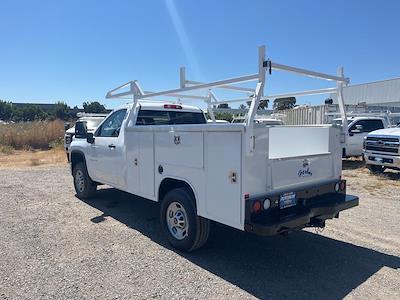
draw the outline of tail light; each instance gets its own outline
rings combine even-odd
[[[259,201],[255,201],[253,204],[253,212],[255,213],[259,213],[261,211],[262,207],[261,202]]]

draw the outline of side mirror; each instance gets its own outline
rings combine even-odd
[[[93,133],[87,133],[86,139],[87,141],[87,143],[93,144],[95,142],[95,138]]]
[[[66,122],[65,124],[64,122],[64,130],[67,131],[70,127],[70,123]]]
[[[75,137],[78,138],[86,138],[87,136],[87,131],[86,122],[82,121],[77,121],[75,125]]]

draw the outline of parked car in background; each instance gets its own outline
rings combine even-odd
[[[95,114],[85,113],[81,113],[77,116],[79,117],[78,121],[82,121],[86,122],[87,131],[89,132],[93,132],[104,119],[108,114]],[[69,160],[69,148],[73,138],[75,134],[75,126],[70,128],[65,131],[64,140],[64,146],[67,156],[68,162]]]
[[[380,129],[388,128],[390,125],[386,119],[382,117],[364,116],[356,116],[352,117],[348,117],[348,135],[347,142],[343,149],[343,157],[361,156],[363,153],[363,142],[368,133]],[[333,120],[333,124],[341,126],[342,122],[343,121],[339,118]]]
[[[383,173],[385,169],[391,169],[400,170],[400,154],[399,150],[400,140],[400,127],[393,127],[395,128],[390,128],[378,130],[372,132],[367,135],[364,140],[364,151],[363,153],[365,160],[367,168],[373,173]]]

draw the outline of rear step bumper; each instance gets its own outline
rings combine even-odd
[[[246,208],[246,214],[245,231],[265,236],[275,235],[307,227],[325,227],[325,220],[334,218],[339,216],[339,212],[356,206],[360,203],[358,196],[346,195],[345,192],[339,194],[327,193],[304,199],[299,199],[299,204],[294,207],[283,209],[276,208],[271,211],[266,212],[256,215],[252,214],[251,209],[251,205],[252,201],[248,201]],[[325,190],[326,186],[321,188]]]

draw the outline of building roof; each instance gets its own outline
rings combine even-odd
[[[379,105],[400,106],[400,78],[394,78],[390,79],[354,85],[350,85],[344,88],[343,93],[345,104],[356,104],[365,103],[371,105]],[[337,103],[337,99],[336,94],[331,94],[331,98],[333,99],[334,103]]]

